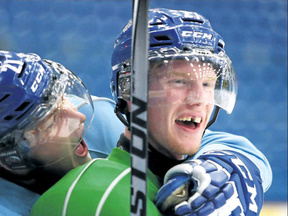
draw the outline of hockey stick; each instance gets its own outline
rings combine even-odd
[[[147,169],[148,155],[147,151],[148,145],[147,118],[147,104],[148,98],[147,94],[148,78],[148,18],[149,0],[133,0],[133,15],[132,22],[133,20],[132,33],[132,62],[131,85],[131,117],[130,115],[131,123],[131,145],[130,149],[131,159],[131,198],[130,215],[138,215],[145,216],[147,213],[146,205],[147,189]]]

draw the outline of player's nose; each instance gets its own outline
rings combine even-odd
[[[193,82],[195,83],[190,84],[189,89],[188,87],[187,95],[185,99],[185,103],[191,105],[196,104],[203,103],[205,102],[204,97],[204,92],[203,88],[201,84],[197,82]]]

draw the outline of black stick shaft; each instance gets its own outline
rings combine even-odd
[[[131,146],[130,150],[131,156],[131,208],[130,215],[139,215],[143,216],[147,215],[147,182],[148,144],[147,119],[148,114],[147,110],[148,94],[148,48],[149,44],[148,31],[148,18],[149,0],[133,0],[133,15],[132,50],[132,62],[131,85],[131,130]]]

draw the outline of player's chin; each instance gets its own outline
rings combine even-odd
[[[197,153],[199,149],[200,145],[196,144],[194,145],[190,145],[185,147],[182,151],[183,154],[186,155],[193,155]]]
[[[202,130],[197,130],[197,132],[195,131],[188,133],[187,134],[186,130],[184,134],[183,131],[176,130],[176,133],[174,133],[175,136],[173,137],[177,137],[176,142],[180,143],[178,145],[184,148],[184,146],[188,148],[191,148],[191,146],[199,146],[200,143],[202,138],[203,132]]]
[[[189,155],[193,155],[199,150],[200,144],[200,140],[196,142],[195,141],[191,142],[191,138],[190,140],[182,140],[182,143],[181,140],[178,141],[177,146],[174,146],[174,151],[173,151],[175,155],[183,155],[181,156]]]

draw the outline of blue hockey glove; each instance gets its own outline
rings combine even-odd
[[[164,184],[157,193],[156,200],[156,205],[161,212],[165,214],[170,214],[182,216],[187,215],[194,216],[216,216],[241,215],[246,216],[255,215],[259,215],[261,209],[263,204],[263,192],[262,183],[258,168],[247,158],[239,153],[228,151],[206,152],[198,158],[176,166],[170,169],[166,174],[164,180]]]

